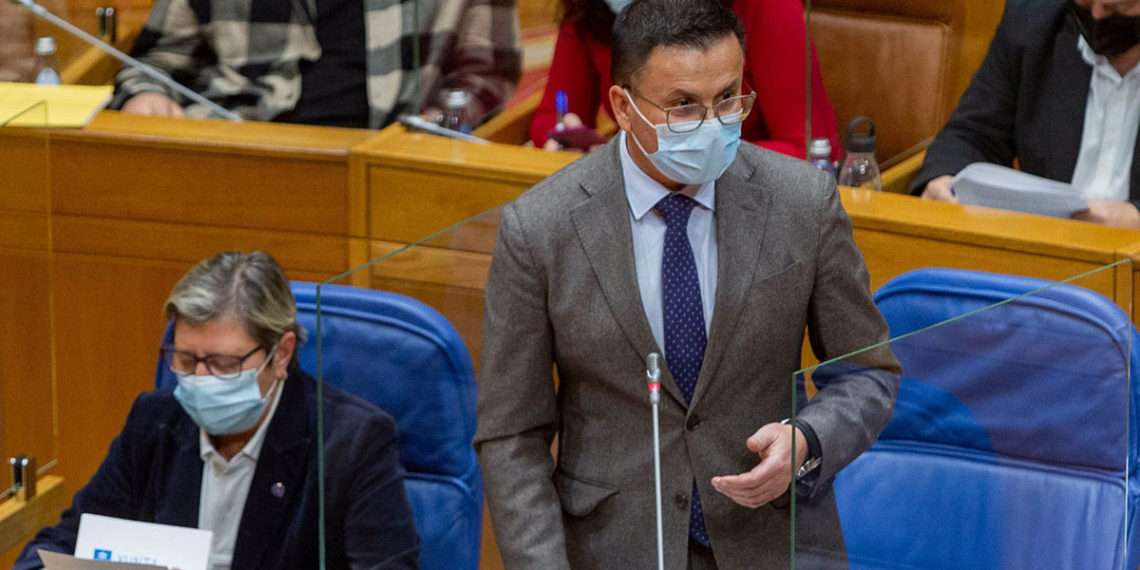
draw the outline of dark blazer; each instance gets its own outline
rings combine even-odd
[[[394,420],[373,405],[325,385],[325,420],[327,568],[417,568],[419,542],[405,492]],[[40,548],[73,554],[81,513],[89,513],[196,528],[203,466],[200,456],[199,430],[168,389],[142,394],[134,403],[122,432],[113,442],[106,459],[55,527],[43,529],[27,546],[14,567],[19,570],[43,567],[36,552]],[[315,381],[303,372],[294,371],[284,383],[282,396],[267,432],[240,523],[231,567],[238,569],[318,568],[318,509],[316,404]],[[285,494],[278,499],[270,490],[278,483],[284,484]]]
[[[1072,0],[1010,0],[985,60],[949,121],[928,149],[924,164],[911,188],[912,193],[919,195],[931,179],[944,175],[954,175],[972,162],[989,162],[1009,166],[1017,159],[1023,171],[1062,182],[1071,182],[1079,154],[1092,69],[1082,58],[1077,48],[1079,33],[1068,17],[1067,7]],[[1138,139],[1131,167],[1130,200],[1140,202],[1140,143]]]
[[[616,137],[605,149],[589,154],[536,186],[504,209],[487,286],[476,439],[490,510],[506,569],[601,570],[648,567],[655,551],[651,413],[645,384],[646,354],[661,351],[652,335],[637,282],[629,212]],[[668,570],[685,569],[692,485],[696,481],[718,568],[725,570],[789,567],[790,514],[778,502],[753,510],[738,505],[711,487],[712,476],[745,472],[759,462],[744,443],[759,427],[790,415],[794,373],[800,366],[805,327],[816,355],[824,361],[887,339],[888,329],[870,298],[868,275],[832,179],[805,163],[743,142],[734,163],[715,185],[718,265],[716,302],[703,363],[693,400],[688,404],[667,368],[663,370],[660,425],[664,539]],[[834,499],[826,482],[872,444],[891,414],[899,383],[898,364],[888,349],[882,348],[847,359],[862,368],[822,388],[798,415],[819,437],[823,461],[812,497],[798,502],[797,546],[812,546],[843,557]],[[549,453],[555,433],[559,436],[557,465]],[[557,367],[557,393],[550,374]]]

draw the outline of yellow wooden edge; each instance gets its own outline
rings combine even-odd
[[[38,494],[32,499],[26,502],[13,498],[0,503],[0,553],[25,543],[38,530],[55,522],[65,507],[68,498],[64,490],[63,478],[55,475],[45,475],[38,480]]]
[[[885,192],[904,194],[909,193],[909,186],[917,175],[925,158],[926,151],[923,150],[905,159],[892,167],[885,170],[881,175],[882,187]]]

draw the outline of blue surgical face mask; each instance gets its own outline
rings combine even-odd
[[[615,15],[620,13],[625,7],[632,3],[633,0],[605,0],[606,3]]]
[[[177,375],[178,385],[173,394],[193,421],[211,435],[224,435],[244,432],[256,425],[264,410],[269,396],[277,386],[277,379],[263,398],[257,382],[258,375],[273,358],[275,347],[262,366],[256,369],[243,370],[237,377],[224,379],[211,375]]]
[[[689,132],[680,133],[672,132],[666,124],[654,124],[643,115],[627,90],[625,94],[639,117],[656,130],[657,152],[648,154],[632,130],[629,135],[654,166],[670,180],[687,185],[698,185],[717,180],[734,161],[740,145],[741,122],[725,125],[715,118],[706,119],[701,126]],[[683,129],[685,125],[693,126],[695,122],[677,125]]]

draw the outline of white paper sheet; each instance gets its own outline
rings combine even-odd
[[[80,559],[69,555],[45,550],[38,550],[39,555],[45,566],[45,570],[167,570],[167,567],[159,566],[134,564]]]
[[[76,558],[140,564],[147,564],[184,570],[208,570],[212,532],[198,529],[141,522],[89,514],[82,514],[75,553]]]
[[[1072,185],[1040,177],[995,164],[983,163],[974,163],[962,170],[953,180],[952,186],[961,204],[990,207],[1069,219],[1074,213],[1088,209],[1088,202]]]

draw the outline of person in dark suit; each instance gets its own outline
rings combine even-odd
[[[201,262],[176,285],[166,303],[166,316],[174,322],[173,342],[161,349],[163,361],[177,375],[177,387],[143,394],[135,401],[124,427],[94,477],[77,493],[58,525],[41,530],[26,547],[14,567],[19,570],[43,567],[37,551],[44,549],[71,554],[75,550],[80,516],[85,513],[213,530],[210,570],[239,569],[318,568],[318,453],[322,440],[317,430],[315,381],[295,364],[295,350],[305,333],[296,321],[296,307],[284,273],[268,254],[223,253]],[[418,567],[419,542],[404,486],[393,419],[378,408],[329,386],[324,387],[325,514],[328,568],[408,569]]]
[[[816,356],[827,360],[887,339],[887,327],[870,298],[868,276],[832,179],[808,164],[740,141],[742,123],[752,109],[753,94],[743,91],[743,33],[734,14],[717,0],[636,0],[617,17],[610,101],[622,133],[608,144],[552,176],[504,208],[487,285],[476,443],[497,540],[508,570],[560,570],[647,568],[656,554],[651,416],[645,381],[648,353],[662,354],[661,447],[665,562],[668,569],[747,569],[788,567],[791,518],[786,502],[794,470],[803,486],[799,529],[832,558],[843,558],[830,478],[872,444],[890,416],[899,385],[898,364],[888,348],[877,348],[851,359],[861,365],[829,383],[788,422],[806,327]],[[815,510],[817,524],[803,525],[804,512]],[[558,459],[551,458],[551,442],[558,435]]]
[[[1140,127],[1140,0],[1010,0],[985,60],[945,128],[932,143],[911,192],[933,200],[956,202],[951,186],[952,177],[972,162],[987,162],[1010,166],[1017,160],[1022,171],[1071,184],[1089,200],[1090,208],[1074,217],[1113,226],[1140,228]]]

